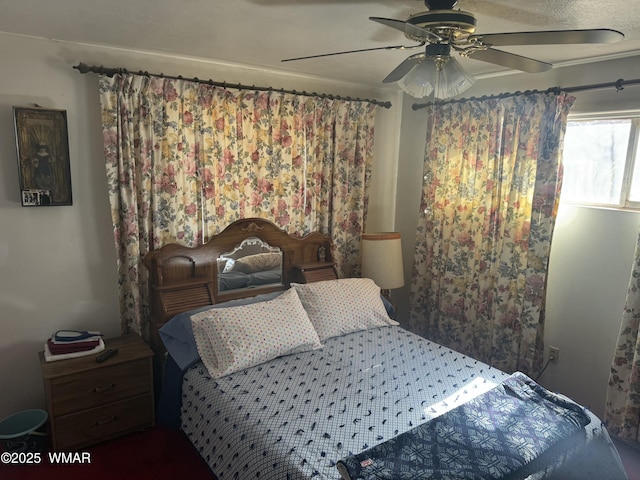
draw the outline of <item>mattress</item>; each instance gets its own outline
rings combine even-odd
[[[493,388],[508,377],[506,373],[413,334],[396,325],[360,331],[326,340],[323,349],[277,358],[268,362],[216,380],[211,378],[203,364],[198,363],[185,374],[183,382],[182,428],[218,479],[341,479],[336,465],[340,459],[382,443],[438,416]],[[606,477],[581,477],[626,479],[619,459],[601,422],[590,412],[591,420],[581,443],[596,445]],[[572,456],[584,451],[582,445],[571,445]],[[553,468],[543,473],[525,478],[552,478],[549,473]]]

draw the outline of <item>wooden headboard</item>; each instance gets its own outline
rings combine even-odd
[[[293,282],[300,281],[295,265],[321,261],[332,261],[330,237],[316,232],[302,237],[297,237],[290,235],[271,222],[260,218],[239,219],[203,245],[191,248],[176,244],[169,244],[147,254],[143,261],[149,272],[150,306],[151,310],[150,325],[150,343],[156,353],[164,353],[164,348],[158,334],[159,328],[176,314],[203,306],[285,289]],[[244,239],[256,237],[274,247],[278,247],[282,253],[282,281],[280,285],[261,286],[218,292],[218,259],[222,253],[232,252]]]

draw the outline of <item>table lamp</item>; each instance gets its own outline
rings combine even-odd
[[[378,232],[376,233],[365,233],[362,235],[361,254],[361,276],[364,278],[371,278],[381,289],[381,293],[390,301],[390,289],[401,288],[404,284],[403,261],[402,257],[401,236],[399,232]]]

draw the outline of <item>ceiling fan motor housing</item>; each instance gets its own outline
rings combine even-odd
[[[475,16],[471,13],[458,10],[432,10],[413,15],[406,21],[408,23],[433,32],[450,40],[454,40],[460,37],[469,35],[475,32],[477,22]],[[423,41],[424,39],[405,33],[406,36],[412,40]]]
[[[424,0],[425,6],[430,10],[443,10],[445,9],[450,10],[454,8],[457,3],[457,0]]]
[[[449,44],[443,43],[436,44],[430,44],[425,47],[425,58],[434,59],[448,59],[450,56],[451,48]]]

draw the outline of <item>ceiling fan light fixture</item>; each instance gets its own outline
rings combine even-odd
[[[445,99],[458,95],[472,86],[475,82],[475,78],[468,74],[457,60],[450,56],[427,56],[413,67],[405,76],[398,81],[398,86],[409,95],[415,98],[424,98],[429,96],[433,93],[436,99]]]
[[[475,78],[466,72],[459,61],[454,58],[450,58],[450,60],[443,64],[439,72],[439,77],[434,94],[435,98],[443,99],[453,97],[458,95],[470,88],[475,82]]]
[[[422,98],[427,97],[433,93],[435,88],[435,80],[439,74],[437,70],[437,65],[435,61],[425,58],[414,66],[405,76],[398,81],[398,86],[409,95],[415,98]]]

